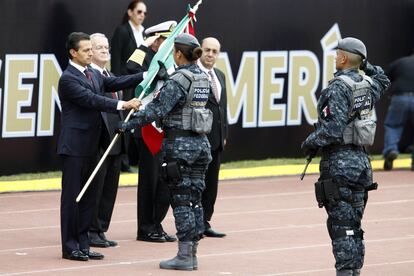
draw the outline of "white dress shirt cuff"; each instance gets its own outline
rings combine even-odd
[[[123,105],[125,102],[126,101],[118,101],[117,108],[117,110],[124,110]]]

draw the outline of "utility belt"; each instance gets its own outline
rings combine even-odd
[[[196,137],[201,135],[197,133],[190,130],[174,129],[166,129],[168,130],[164,130],[164,137],[168,139],[169,140],[175,140],[176,137]]]
[[[347,144],[345,145],[332,145],[326,146],[322,148],[322,154],[324,155],[328,155],[337,152],[346,150],[361,151],[366,152],[365,147],[352,144]]]
[[[366,205],[366,202],[368,198],[367,193],[368,191],[375,190],[379,187],[377,183],[373,183],[368,186],[364,187],[357,187],[350,185],[347,181],[343,180],[339,180],[331,178],[327,179],[318,180],[315,184],[315,193],[316,199],[318,203],[318,207],[321,208],[328,205],[330,206],[334,205],[339,201],[344,201],[349,202],[352,206],[354,208],[362,207]],[[350,189],[355,192],[362,192],[366,193],[364,201],[358,202],[350,202],[346,199],[341,196],[340,189],[341,187]]]
[[[201,135],[190,130],[174,129],[164,129],[164,138],[166,138],[168,144],[165,158],[161,165],[160,173],[160,177],[162,181],[166,182],[170,186],[174,186],[182,180],[182,172],[185,172],[184,160],[178,160],[171,157],[172,152],[171,152],[174,142],[177,137],[195,137]]]

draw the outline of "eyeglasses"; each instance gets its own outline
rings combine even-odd
[[[147,12],[142,10],[137,10],[136,14],[137,12],[138,16],[140,14],[144,14],[145,17],[147,14]]]
[[[99,45],[95,47],[96,50],[100,50],[105,49],[106,50],[110,50],[110,47],[108,46]]]

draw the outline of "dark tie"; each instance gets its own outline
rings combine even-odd
[[[220,99],[219,98],[218,90],[217,86],[212,70],[208,71],[209,74],[211,79],[211,85],[213,93],[218,103]]]
[[[87,69],[85,69],[84,72],[85,75],[88,80],[92,83],[92,73]]]
[[[116,92],[111,92],[112,97],[113,99],[117,99],[118,101],[118,96]],[[105,71],[104,69],[102,74],[106,77],[110,76],[109,75],[106,70]]]

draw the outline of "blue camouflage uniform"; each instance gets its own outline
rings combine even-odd
[[[355,68],[336,72],[335,77],[322,92],[317,104],[318,120],[315,131],[309,135],[301,147],[306,148],[322,148],[322,156],[320,164],[320,176],[319,181],[332,179],[331,185],[337,183],[339,195],[336,200],[328,202],[324,205],[328,215],[327,226],[332,241],[333,251],[336,262],[335,266],[337,270],[350,269],[359,269],[363,266],[365,251],[361,223],[367,198],[367,188],[372,186],[372,171],[369,158],[363,147],[351,145],[344,145],[343,132],[349,121],[348,117],[353,108],[353,91],[339,76],[344,75],[349,77],[356,82],[360,82],[363,78]],[[390,83],[380,66],[368,65],[365,72],[373,81],[371,85],[371,100],[372,106],[381,96]],[[352,236],[346,230],[353,230]]]
[[[175,135],[171,138],[169,134],[174,129],[170,129],[164,125],[162,127],[165,132],[166,137],[163,141],[161,159],[167,162],[174,160],[178,161],[181,177],[176,181],[168,183],[170,190],[170,200],[172,207],[179,241],[197,241],[201,238],[204,231],[203,214],[203,210],[201,204],[201,196],[205,186],[204,178],[208,165],[212,159],[210,151],[210,145],[205,134],[198,134],[194,133],[187,136],[183,136],[179,134]],[[127,123],[127,129],[145,125],[154,121],[161,122],[168,118],[170,114],[178,111],[183,108],[187,100],[188,91],[176,81],[170,78],[163,85],[158,96],[142,110],[135,113],[134,118]],[[187,64],[177,68],[177,70],[186,69],[195,74],[204,74],[196,64]]]

